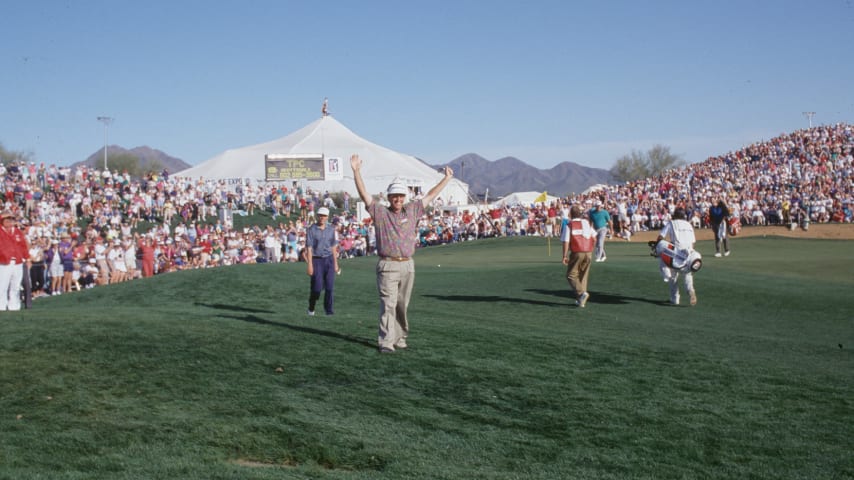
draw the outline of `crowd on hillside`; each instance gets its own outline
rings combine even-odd
[[[787,225],[794,221],[829,222],[851,222],[854,205],[854,160],[854,126],[843,124],[797,131],[698,163],[672,170],[660,176],[606,189],[605,195],[627,229],[654,228],[679,204],[684,205],[699,226],[708,227],[707,213],[713,196],[721,194],[743,225]]]
[[[52,295],[179,270],[262,262],[299,262],[306,231],[316,209],[324,205],[334,211],[329,221],[338,231],[342,258],[371,255],[376,238],[369,217],[360,222],[348,196],[313,191],[295,183],[289,187],[280,184],[258,185],[175,177],[164,171],[133,180],[127,173],[81,167],[37,166],[33,163],[0,165],[0,177],[5,179],[5,211],[15,211],[29,241],[34,296]],[[572,203],[590,205],[601,200],[614,218],[615,234],[629,240],[634,232],[659,229],[678,205],[684,207],[697,228],[709,227],[708,211],[713,198],[722,196],[743,225],[788,225],[794,222],[851,222],[854,205],[854,126],[843,124],[801,130],[650,178],[565,197],[549,204],[460,206],[438,205],[419,222],[421,246],[499,236],[528,235],[555,236]],[[273,218],[273,224],[233,228],[232,215],[252,216],[263,211]]]

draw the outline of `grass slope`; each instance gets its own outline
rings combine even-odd
[[[410,349],[390,356],[376,353],[375,257],[342,261],[343,275],[336,280],[336,316],[305,316],[308,282],[303,265],[256,265],[177,273],[35,301],[33,310],[0,314],[0,479],[148,478],[231,479],[306,478],[323,479],[788,478],[854,478],[854,354],[854,326],[851,319],[854,253],[850,242],[769,238],[735,239],[731,258],[713,259],[709,242],[699,244],[707,263],[694,278],[700,301],[695,308],[667,306],[668,292],[644,243],[608,243],[608,262],[593,265],[588,308],[572,308],[558,244],[538,237],[473,242],[418,251]]]

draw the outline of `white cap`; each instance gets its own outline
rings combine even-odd
[[[409,191],[407,187],[401,183],[397,182],[389,184],[387,191],[387,195],[401,194],[405,195],[409,193]]]
[[[317,215],[323,215],[328,216],[329,214],[329,209],[325,207],[320,207],[317,211]]]

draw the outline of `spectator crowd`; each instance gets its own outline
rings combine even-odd
[[[324,206],[333,211],[328,222],[336,229],[342,259],[374,254],[375,234],[369,217],[360,221],[348,195],[314,191],[299,184],[230,184],[224,181],[175,177],[164,170],[136,180],[126,173],[80,166],[76,168],[16,163],[0,164],[5,190],[4,209],[15,212],[29,242],[33,296],[53,295],[180,270],[264,262],[300,262],[307,227],[314,220],[316,208]],[[568,217],[570,205],[580,204],[590,208],[599,200],[614,218],[614,234],[627,240],[636,232],[660,229],[677,207],[684,207],[694,228],[710,228],[708,212],[714,198],[723,198],[742,225],[803,225],[807,223],[852,222],[854,196],[854,125],[840,124],[801,130],[648,178],[562,197],[556,202],[527,205],[438,205],[419,221],[420,246],[516,235],[559,236],[561,220]],[[257,225],[234,228],[233,215],[264,219]]]

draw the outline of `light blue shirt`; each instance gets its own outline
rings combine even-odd
[[[324,229],[319,228],[318,224],[313,224],[308,228],[307,233],[306,246],[312,250],[312,256],[321,257],[328,257],[333,255],[333,247],[337,245],[336,234],[335,229],[331,226],[327,224]]]

